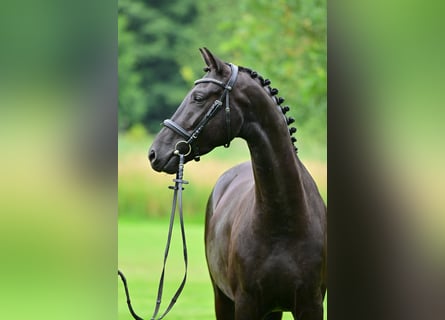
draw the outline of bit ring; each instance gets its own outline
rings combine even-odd
[[[184,140],[180,140],[182,141],[177,142],[175,146],[174,154],[177,155],[181,154],[181,151],[178,149],[183,145],[181,144],[186,144],[184,145],[188,146],[188,151],[186,153],[182,153],[183,156],[187,156],[191,153],[192,149],[191,145],[185,141]],[[181,149],[183,149],[182,147]]]

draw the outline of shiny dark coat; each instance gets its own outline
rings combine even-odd
[[[296,320],[323,320],[323,301],[326,289],[326,261],[327,247],[326,208],[312,178],[298,157],[290,140],[286,119],[271,90],[248,69],[241,67],[236,84],[230,95],[232,138],[239,137],[246,141],[250,151],[251,161],[239,165],[229,170],[219,178],[209,198],[206,213],[205,241],[207,262],[214,289],[216,317],[221,320],[281,319],[282,311],[290,311]],[[221,88],[209,82],[194,86],[171,119],[190,132],[200,120],[208,107],[223,92]],[[164,127],[156,138],[149,152],[150,163],[155,170],[173,173],[177,171],[178,159],[172,153],[176,142],[182,139],[172,130]],[[224,114],[221,110],[206,126],[197,140],[201,154],[209,153],[213,148],[225,144],[226,134]],[[201,49],[201,53],[209,69],[207,77],[226,82],[230,76],[230,68],[207,49]],[[194,155],[189,155],[185,161],[191,160]]]

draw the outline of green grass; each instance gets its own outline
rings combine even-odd
[[[146,319],[150,318],[154,309],[164,254],[165,243],[167,238],[168,226],[168,221],[164,219],[145,221],[139,220],[119,219],[119,259],[118,263],[120,270],[124,272],[128,282],[134,309],[138,315]],[[205,261],[204,244],[204,229],[202,225],[185,221],[186,232],[189,257],[189,267],[187,283],[178,301],[166,318],[171,320],[180,319],[186,319],[207,320],[214,319],[213,293]],[[161,310],[165,309],[181,281],[184,272],[182,251],[179,225],[176,225],[165,276],[165,289]],[[119,280],[118,289],[118,320],[132,320],[127,308],[123,286]],[[282,319],[292,319],[291,314],[285,313]]]
[[[133,221],[119,220],[119,267],[126,275],[130,290],[133,306],[138,314],[144,318],[151,317],[155,304],[159,279],[161,271],[168,228],[168,220],[146,221]],[[186,231],[189,259],[189,268],[187,282],[183,292],[174,308],[166,319],[213,319],[213,306],[212,291],[205,261],[203,242],[203,227],[197,224],[187,224]],[[173,239],[166,271],[164,296],[161,310],[165,310],[182,279],[184,272],[184,267],[179,226],[176,226]],[[119,283],[119,300],[118,304],[119,320],[131,319],[126,305],[123,287]]]

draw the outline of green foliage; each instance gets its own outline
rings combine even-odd
[[[296,125],[301,129],[296,138],[322,145],[326,145],[326,0],[280,0],[276,1],[256,0],[230,0],[222,2],[198,1],[137,1],[121,0],[119,4],[119,63],[120,103],[119,124],[121,129],[125,129],[138,122],[143,123],[153,134],[159,130],[159,123],[172,114],[189,89],[193,81],[202,76],[203,63],[197,49],[204,46],[223,59],[254,69],[272,81],[272,86],[278,88],[291,109],[290,114],[297,119]]]
[[[135,68],[139,58],[136,53],[137,41],[135,33],[129,32],[126,31],[128,24],[128,18],[124,15],[119,15],[118,20],[119,55],[118,65],[119,71],[119,107],[118,112],[119,128],[127,128],[131,125],[139,121],[143,117],[146,112],[145,102],[146,98],[144,91],[141,87],[142,76]]]
[[[187,85],[178,74],[180,67],[176,62],[175,56],[178,51],[178,45],[186,38],[180,31],[192,21],[195,14],[195,8],[191,0],[162,1],[120,0],[118,17],[119,57],[119,128],[124,131],[137,123],[142,123],[154,132],[158,130],[160,120],[169,116],[178,105],[187,89]]]

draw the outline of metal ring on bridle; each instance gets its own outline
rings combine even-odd
[[[178,142],[177,142],[175,146],[174,154],[177,155],[182,154],[183,156],[187,156],[191,153],[192,149],[192,148],[190,144],[183,140],[182,140]],[[180,144],[186,144],[184,145],[188,146],[188,151],[185,153],[181,153],[181,151],[178,147],[178,144],[180,148]]]

